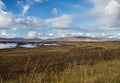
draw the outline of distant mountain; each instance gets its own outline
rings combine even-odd
[[[60,38],[50,39],[47,41],[55,41],[68,42],[73,42],[86,41],[103,41],[103,40],[96,38],[89,37],[85,37],[81,36],[83,37],[79,36],[77,37],[70,37]]]
[[[43,39],[36,38],[32,39],[20,38],[0,38],[0,42],[41,42],[42,40]]]
[[[0,40],[23,40],[25,38],[0,38]]]
[[[6,40],[6,38],[0,38],[0,40]]]
[[[42,40],[44,39],[35,38],[31,39],[21,38],[0,38],[0,42],[81,42],[79,41],[88,42],[92,42],[105,41],[120,41],[120,40],[112,38],[106,38],[92,37],[78,36],[74,37],[65,37],[50,39],[46,39]]]

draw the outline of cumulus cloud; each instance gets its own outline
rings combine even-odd
[[[6,14],[0,14],[0,19],[1,17],[0,22],[0,28],[12,29],[16,29],[14,30],[19,29],[26,28],[26,29],[30,28],[28,29],[33,28],[31,29],[35,28],[33,29],[38,28],[40,28],[44,26],[48,27],[46,26],[48,26],[54,29],[63,29],[71,27],[70,26],[71,21],[72,23],[72,17],[69,15],[63,15],[59,17],[45,19],[41,19],[37,17],[29,17],[31,16],[23,17],[18,17],[20,16],[16,17],[14,15],[10,15],[9,13]]]
[[[23,34],[9,33],[5,30],[0,30],[0,38],[20,38],[18,37],[31,39],[37,38],[44,39],[53,38],[54,37],[53,33],[48,33],[46,34],[42,33],[42,34],[38,32],[34,31],[30,31],[26,34],[28,35]]]
[[[25,17],[21,17],[15,18],[14,22],[14,26],[13,24],[14,28],[16,27],[17,28],[21,27],[22,28],[40,28],[44,26],[48,27],[46,26],[48,26],[54,29],[60,29],[69,28],[72,21],[72,16],[70,15],[62,15],[62,16],[51,18],[45,19],[41,19],[37,17],[28,17],[30,16]]]
[[[21,17],[15,18],[15,22],[13,26],[19,29],[20,27],[23,28],[39,28],[44,25],[44,21],[41,19],[37,17],[31,17],[27,16],[29,17]]]
[[[54,37],[53,33],[43,34],[40,33],[35,31],[29,31],[27,37],[25,37],[30,39],[37,38],[44,39],[53,38]]]
[[[1,36],[5,36],[7,34],[5,30],[1,30],[1,32],[0,30]]]
[[[19,5],[20,3],[22,7],[24,7],[23,11],[22,12],[22,16],[16,15],[10,12],[4,10],[5,8],[5,4],[0,0],[0,29],[3,30],[11,30],[24,29],[22,28],[27,29],[35,29],[39,28],[46,27],[54,29],[62,29],[69,28],[73,18],[72,19],[72,15],[63,14],[63,15],[56,17],[44,19],[38,18],[40,17],[28,16],[24,16],[27,12],[29,10],[30,6],[29,4],[24,4],[23,2],[19,1],[18,0]],[[38,37],[47,38],[52,38],[53,36],[53,34],[51,33],[45,34],[41,34],[37,32],[31,31],[29,32],[27,37],[30,38]],[[23,35],[17,34],[9,34],[5,31],[4,31],[0,32],[1,33],[3,33],[0,36],[3,35],[1,36],[8,37],[23,37]],[[38,1],[34,1],[37,2],[41,0],[39,0]]]
[[[2,5],[0,7],[0,28],[9,29],[15,30],[23,28],[33,28],[31,29],[36,28],[40,28],[44,26],[53,28],[54,30],[54,28],[59,29],[69,28],[70,25],[72,21],[72,16],[70,15],[64,14],[60,16],[51,18],[44,19],[38,18],[40,17],[26,16],[19,16],[18,14],[18,16],[10,12],[7,12],[2,9],[2,6],[5,6],[4,3],[3,4],[1,0]],[[29,6],[26,6],[26,7],[22,13],[23,14],[25,14],[29,8]]]
[[[33,31],[29,31],[31,32],[28,32],[28,34],[27,38],[34,38],[40,35],[39,33]]]
[[[0,28],[5,28],[9,26],[10,24],[11,26],[12,20],[12,14],[9,12],[4,11],[5,5],[1,0],[0,1]]]
[[[0,28],[5,28],[9,26],[11,24],[12,18],[7,12],[5,13],[0,12]]]
[[[61,28],[59,29],[69,28],[72,21],[72,16],[71,15],[67,15],[66,14],[62,15],[62,16],[49,19],[46,20],[47,23],[51,24],[52,27],[57,29]]]
[[[92,11],[92,13],[98,17],[99,17],[99,19],[101,23],[110,27],[114,28],[118,27],[116,28],[120,28],[120,21],[119,23],[120,15],[120,0],[90,0],[94,5],[94,7]]]

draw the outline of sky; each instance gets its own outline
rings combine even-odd
[[[107,38],[111,38],[120,39],[120,0],[0,0],[0,38],[13,38],[17,37],[30,38],[37,38],[46,39],[50,38],[67,37],[72,37],[81,36],[92,37]]]

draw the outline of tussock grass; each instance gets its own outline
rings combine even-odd
[[[115,60],[111,61],[102,61],[98,63],[91,66],[90,65],[86,65],[80,66],[74,65],[71,67],[65,70],[62,74],[60,78],[59,83],[119,83],[120,81],[120,70],[119,65],[120,67],[120,61],[118,60]]]
[[[14,80],[10,80],[3,82],[2,78],[1,81],[1,83],[119,83],[120,81],[120,60],[112,60],[108,61],[100,61],[100,62],[93,65],[76,65],[76,63],[70,64],[69,64],[68,68],[67,68],[62,72],[60,72],[57,74],[53,72],[49,73],[50,74],[44,73],[34,73],[33,75],[33,73],[27,76],[28,75],[23,75],[19,77],[20,78]]]

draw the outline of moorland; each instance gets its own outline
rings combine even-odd
[[[109,42],[105,41],[103,42],[61,42],[60,45],[56,46],[41,46],[34,48],[24,48],[20,47],[8,49],[0,49],[0,83],[119,83],[120,81],[120,42]]]

